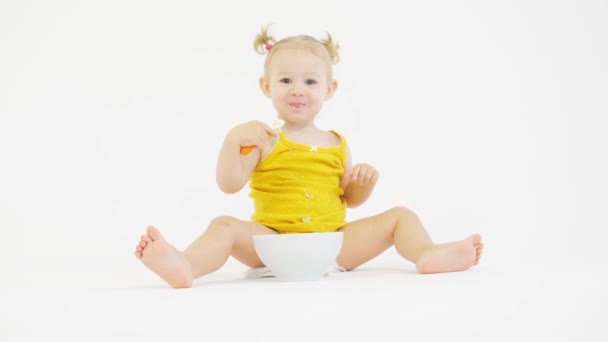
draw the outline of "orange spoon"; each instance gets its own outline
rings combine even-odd
[[[240,149],[240,154],[242,155],[246,155],[250,153],[253,149],[257,147],[256,145],[252,145],[248,146],[241,146]]]

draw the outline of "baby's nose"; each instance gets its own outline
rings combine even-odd
[[[303,91],[300,86],[295,85],[291,88],[290,93],[293,96],[299,96],[303,94]]]

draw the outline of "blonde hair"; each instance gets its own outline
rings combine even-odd
[[[319,57],[325,61],[327,65],[328,77],[328,83],[333,79],[333,65],[339,63],[339,56],[338,54],[339,44],[333,40],[330,34],[326,32],[326,39],[319,39],[306,35],[297,35],[284,38],[278,41],[268,33],[269,26],[264,26],[254,41],[254,48],[256,52],[263,55],[267,54],[264,66],[264,73],[265,77],[269,77],[269,65],[272,58],[277,51],[283,48],[295,47],[303,49]]]

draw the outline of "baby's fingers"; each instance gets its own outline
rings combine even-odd
[[[261,146],[265,144],[266,140],[269,136],[275,136],[277,135],[276,131],[269,126],[261,122],[257,122],[257,124],[253,133],[253,140],[249,140],[251,142],[243,146],[247,147],[252,146],[256,147]]]
[[[276,120],[270,126],[260,122],[264,129],[266,134],[272,136],[276,136],[278,135],[277,131],[281,129],[285,123],[284,120]]]
[[[277,136],[277,131],[268,125],[263,123],[260,123],[263,129],[265,134],[269,136]]]
[[[374,185],[377,180],[379,175],[377,171],[372,167],[368,165],[356,165],[353,169],[352,176],[352,180],[361,185]]]

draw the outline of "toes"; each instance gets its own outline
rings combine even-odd
[[[163,238],[160,232],[157,228],[153,226],[149,226],[147,229],[147,234],[149,238],[153,241],[158,240],[162,240]]]
[[[478,234],[474,234],[468,237],[468,239],[475,245],[481,243],[481,236]]]
[[[476,251],[476,255],[474,265],[477,265],[479,263],[482,253],[482,248],[478,248]]]
[[[146,233],[142,235],[140,241],[136,245],[135,251],[134,253],[137,258],[142,259],[144,251],[147,246],[156,240],[163,238],[159,231],[153,226],[148,226]]]
[[[152,242],[152,240],[148,235],[144,234],[141,236],[141,240],[148,243]]]

